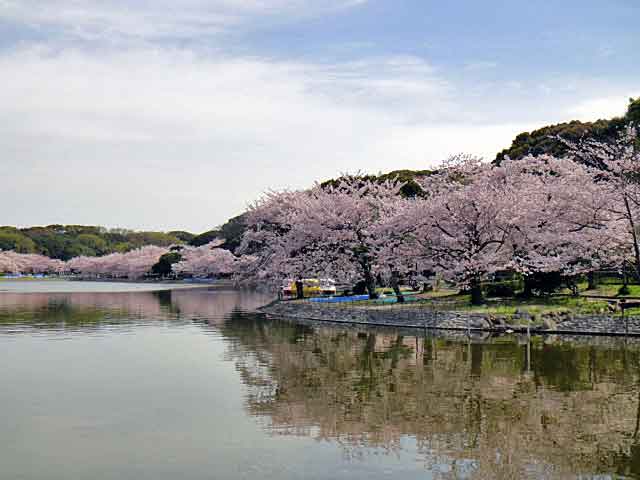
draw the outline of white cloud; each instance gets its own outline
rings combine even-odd
[[[291,19],[320,15],[364,4],[366,0],[183,0],[159,0],[134,2],[123,0],[36,0],[0,0],[0,20],[36,28],[58,28],[66,33],[85,38],[113,39],[120,36],[140,38],[188,38],[216,34],[229,29],[244,26],[249,22],[257,23],[261,21],[280,22]]]
[[[5,223],[99,223],[142,228],[187,228],[201,231],[223,221],[268,188],[302,187],[347,170],[384,171],[399,168],[428,168],[449,153],[465,150],[492,156],[528,125],[464,123],[454,87],[440,77],[437,71],[420,59],[409,57],[378,58],[342,64],[280,62],[256,58],[205,57],[185,50],[130,50],[123,53],[31,48],[0,55],[0,74],[4,80],[0,92],[0,147],[4,157],[0,168],[7,198],[21,198],[19,205],[0,204],[0,215]]]
[[[241,44],[246,31],[334,13],[367,3],[363,0],[0,0],[0,20],[24,32],[26,25],[49,43],[40,46],[6,47],[0,53],[0,150],[3,154],[0,167],[5,197],[21,201],[0,203],[0,218],[7,224],[65,223],[95,223],[136,228],[185,228],[202,231],[243,210],[244,206],[267,188],[302,187],[345,171],[379,172],[400,168],[428,168],[450,153],[465,151],[491,158],[522,131],[573,118],[589,120],[623,113],[627,102],[609,78],[602,82],[545,75],[538,77],[506,77],[498,81],[477,80],[498,65],[490,60],[466,64],[465,71],[442,71],[421,58],[403,55],[358,58],[342,63],[314,60],[281,60],[229,55],[229,45],[251,52],[251,46]],[[342,48],[370,52],[371,43],[345,43]],[[166,45],[192,45],[195,50],[171,48]]]
[[[568,109],[568,113],[572,118],[583,121],[593,121],[597,119],[606,119],[618,116],[623,116],[626,111],[626,107],[628,103],[628,96],[621,95],[616,96],[598,97],[581,101]]]

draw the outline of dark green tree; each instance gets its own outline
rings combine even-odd
[[[182,259],[182,255],[176,251],[172,251],[161,256],[159,260],[152,268],[152,273],[162,277],[168,277],[172,272],[172,268],[173,264],[180,262]]]
[[[214,229],[195,236],[195,237],[190,240],[189,244],[193,246],[198,247],[209,243],[220,236],[220,230]]]
[[[10,227],[6,229],[3,227],[0,231],[0,250],[12,250],[21,253],[37,253],[37,246],[30,238],[22,234],[18,231]]]

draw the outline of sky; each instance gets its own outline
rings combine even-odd
[[[636,28],[640,7],[638,0],[565,0],[561,2],[531,0],[165,0],[0,0],[0,171],[3,199],[0,203],[0,225],[92,224],[139,229],[205,231],[238,214],[269,189],[302,188],[343,173],[376,173],[399,169],[423,169],[435,166],[450,154],[465,152],[493,159],[518,133],[571,119],[592,120],[624,114],[629,97],[640,96],[640,29]]]

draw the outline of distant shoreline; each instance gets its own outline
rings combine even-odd
[[[0,280],[0,297],[5,294],[16,294],[49,293],[53,294],[88,293],[121,293],[162,291],[211,290],[220,291],[233,288],[233,284],[226,282],[213,282],[201,283],[194,282],[148,281],[117,280],[113,279],[105,280],[95,279],[91,280],[56,278],[43,279],[35,278],[8,278],[4,281]]]
[[[70,278],[60,277],[61,280],[90,282],[123,283],[150,284],[167,284],[188,285],[192,285],[196,286],[200,285],[207,286],[219,285],[224,286],[234,286],[233,282],[222,280],[205,280],[201,281],[183,280],[155,279],[123,279],[101,278],[77,278],[79,277]]]
[[[164,285],[168,284],[175,285],[198,286],[219,286],[232,287],[235,283],[227,280],[200,280],[196,281],[190,280],[151,279],[125,279],[103,278],[58,277],[54,276],[44,277],[33,277],[29,276],[11,277],[0,276],[0,281],[17,281],[21,282],[42,281],[60,281],[83,282],[121,283],[146,284],[155,284]]]

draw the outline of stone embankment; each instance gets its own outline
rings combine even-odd
[[[532,322],[526,313],[519,314],[509,317],[475,313],[469,313],[435,309],[423,306],[406,305],[382,308],[355,306],[342,306],[301,301],[277,301],[258,309],[268,316],[290,319],[308,320],[338,323],[428,329],[503,332],[507,331],[552,334],[575,334],[640,336],[640,317],[624,317],[609,315],[578,315],[564,314],[543,316],[540,322]]]

